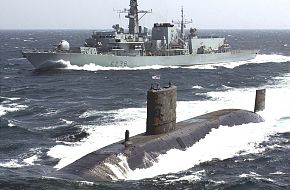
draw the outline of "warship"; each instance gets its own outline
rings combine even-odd
[[[191,22],[184,18],[183,7],[181,11],[182,15],[181,21],[169,23],[155,23],[151,30],[145,27],[140,26],[139,22],[141,18],[152,11],[139,10],[137,0],[130,0],[130,8],[116,11],[120,14],[124,12],[129,20],[129,28],[125,30],[118,24],[113,25],[113,30],[109,31],[94,31],[91,37],[87,39],[82,47],[70,47],[69,42],[62,40],[55,48],[46,50],[34,49],[27,49],[22,51],[22,55],[29,60],[36,69],[65,67],[69,64],[72,65],[83,66],[89,64],[93,64],[101,66],[114,67],[139,67],[156,65],[165,66],[188,66],[204,64],[211,64],[249,60],[255,58],[258,52],[255,50],[232,50],[224,37],[202,36],[198,36],[196,28],[191,28],[185,33],[185,25]]]

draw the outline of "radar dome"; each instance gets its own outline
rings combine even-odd
[[[69,43],[65,40],[61,40],[61,41],[58,46],[58,48],[57,46],[58,50],[67,51],[71,48],[70,47]]]

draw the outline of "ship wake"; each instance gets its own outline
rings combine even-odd
[[[216,69],[220,67],[231,69],[244,65],[251,64],[255,64],[274,63],[281,63],[290,62],[290,56],[286,56],[274,54],[259,54],[253,59],[245,61],[229,62],[212,64],[198,65],[196,65],[188,67],[184,67],[182,68],[194,69],[198,69],[207,70],[205,69],[211,70]]]

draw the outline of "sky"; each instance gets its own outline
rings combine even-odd
[[[186,18],[192,19],[193,23],[187,27],[195,27],[199,29],[290,29],[290,0],[139,0],[139,9],[144,10],[152,10],[152,13],[147,15],[140,21],[141,25],[151,28],[155,22],[168,22],[180,20],[180,10],[183,5]],[[119,15],[113,10],[120,10],[129,7],[129,0],[0,0],[0,29],[110,29],[113,24],[120,23],[125,29],[128,25],[128,19],[124,18],[125,15]]]

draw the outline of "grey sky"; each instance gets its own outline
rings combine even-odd
[[[150,28],[154,22],[170,21],[179,19],[181,6],[184,6],[186,18],[193,19],[193,26],[202,29],[290,29],[290,0],[139,0],[139,9],[152,9],[153,13],[144,17],[140,23]],[[95,29],[110,28],[115,23],[121,23],[123,27],[127,27],[127,19],[113,12],[113,8],[118,9],[128,8],[129,0],[1,0],[0,13],[0,29]]]

